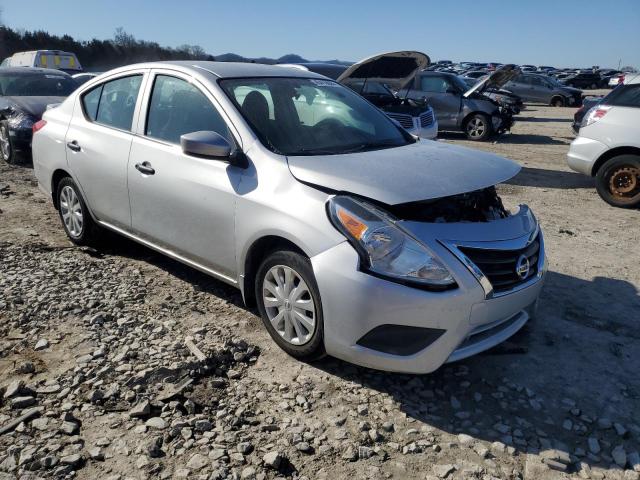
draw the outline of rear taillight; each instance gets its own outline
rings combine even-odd
[[[596,122],[604,117],[610,109],[610,106],[595,106],[590,109],[587,113],[584,118],[583,126],[588,126]]]
[[[46,120],[40,120],[36,122],[35,122],[32,127],[32,133],[34,134],[38,131],[42,129],[47,123]]]

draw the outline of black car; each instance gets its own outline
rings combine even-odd
[[[58,70],[26,67],[18,67],[14,68],[4,67],[0,69],[0,156],[8,163],[17,163],[23,158],[30,156],[32,133],[33,124],[40,120],[48,105],[62,102],[77,86],[71,76]]]
[[[599,73],[587,72],[580,72],[568,76],[564,78],[559,78],[559,81],[562,83],[575,88],[588,89],[594,89],[598,88],[601,84],[602,80]]]

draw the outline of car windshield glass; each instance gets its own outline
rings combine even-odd
[[[53,73],[51,74],[4,74],[0,73],[0,95],[9,96],[68,96],[78,86],[70,77]]]
[[[244,78],[223,80],[219,83],[265,146],[276,153],[293,156],[298,155],[319,155],[349,153],[400,146],[415,142],[412,136],[389,119],[383,112],[349,89],[333,81],[321,79],[289,78]]]
[[[462,92],[466,92],[469,88],[467,84],[461,79],[457,76],[453,76],[449,78],[455,86]]]

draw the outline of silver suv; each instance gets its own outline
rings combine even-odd
[[[431,372],[446,362],[462,359],[500,343],[521,328],[534,313],[546,266],[543,238],[537,220],[525,205],[511,213],[504,207],[493,186],[518,174],[519,165],[495,155],[413,137],[365,99],[343,85],[311,72],[263,65],[205,62],[164,62],[133,65],[108,72],[84,84],[58,107],[48,110],[34,128],[33,151],[35,172],[40,185],[53,201],[68,237],[77,245],[97,241],[101,229],[110,229],[239,288],[248,305],[256,302],[266,329],[279,346],[294,357],[306,360],[328,354],[369,367],[404,372]]]

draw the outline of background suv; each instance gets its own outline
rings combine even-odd
[[[591,108],[584,117],[578,136],[572,143],[568,155],[568,163],[571,168],[584,174],[596,177],[596,187],[601,197],[609,204],[620,207],[640,207],[640,75],[636,75],[625,84],[617,87],[598,104]]]

